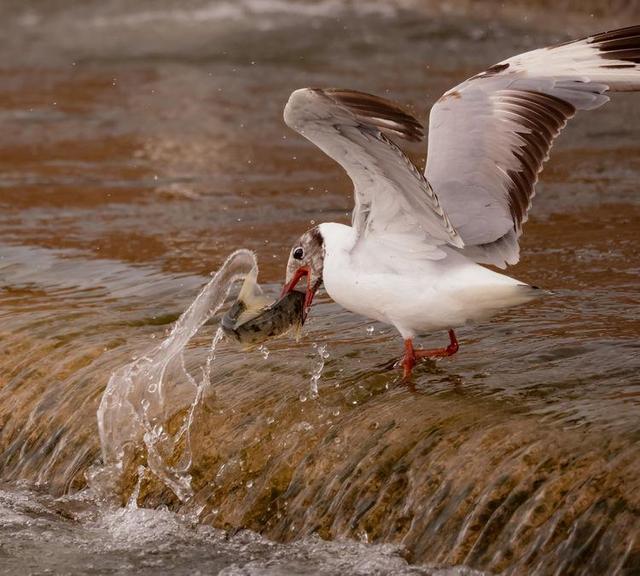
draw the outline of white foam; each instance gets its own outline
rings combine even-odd
[[[284,0],[236,0],[230,1],[212,2],[204,6],[172,8],[164,8],[119,14],[97,15],[89,23],[97,27],[154,25],[163,23],[198,24],[208,24],[228,21],[245,22],[252,22],[259,27],[274,27],[283,16],[293,17],[326,18],[340,16],[349,13],[356,16],[375,15],[386,17],[395,17],[399,9],[391,3],[378,0],[360,0],[346,3],[342,0],[320,0],[311,2]]]

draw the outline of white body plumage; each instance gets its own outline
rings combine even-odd
[[[488,269],[447,248],[443,248],[444,258],[427,259],[409,251],[399,252],[372,238],[357,243],[356,232],[352,227],[334,223],[326,223],[319,226],[324,242],[325,253],[323,274],[324,286],[329,296],[340,305],[353,312],[394,326],[405,339],[443,329],[456,328],[467,323],[486,319],[502,309],[529,301],[544,292],[519,281]]]

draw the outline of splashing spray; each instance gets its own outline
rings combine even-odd
[[[317,353],[318,358],[315,366],[311,374],[310,385],[310,398],[314,399],[318,397],[318,384],[322,374],[325,364],[325,362],[330,356],[327,350],[327,345],[325,344],[319,345],[315,342],[313,346]]]
[[[213,340],[206,360],[197,379],[185,367],[184,349],[202,325],[215,315],[224,302],[234,282],[243,278],[257,267],[255,255],[247,250],[238,250],[232,254],[176,322],[167,338],[147,353],[113,373],[104,392],[97,414],[103,463],[88,474],[88,481],[100,492],[114,492],[128,466],[133,462],[141,446],[146,451],[147,471],[152,473],[173,491],[182,502],[189,500],[193,494],[189,471],[192,461],[191,438],[190,433],[196,410],[209,383],[216,346],[223,335],[219,329]],[[167,422],[181,413],[177,429],[173,434],[167,427]]]

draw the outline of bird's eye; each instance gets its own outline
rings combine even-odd
[[[304,256],[304,251],[302,247],[297,247],[293,252],[293,258],[301,261]]]

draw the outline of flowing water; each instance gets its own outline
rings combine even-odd
[[[635,3],[620,2],[612,15],[594,5],[594,17],[573,13],[560,23],[554,12],[515,6],[498,18],[492,3],[360,2],[278,0],[49,2],[7,0],[0,5],[0,320],[0,573],[371,574],[639,574],[640,568],[640,300],[638,296],[640,203],[640,95],[618,95],[611,105],[578,118],[563,134],[543,175],[514,276],[554,291],[550,297],[458,332],[462,350],[453,358],[419,366],[411,390],[388,365],[401,353],[401,342],[391,329],[347,313],[320,295],[299,340],[287,336],[246,352],[217,336],[217,309],[235,273],[245,273],[253,260],[244,251],[237,269],[222,264],[239,247],[256,252],[266,290],[276,296],[292,241],[315,222],[349,220],[350,184],[338,167],[282,124],[282,108],[292,89],[312,85],[349,87],[393,97],[425,121],[429,104],[455,83],[512,53],[640,19]],[[446,333],[424,339],[428,347],[446,342]],[[411,157],[423,162],[422,146],[410,146]]]

